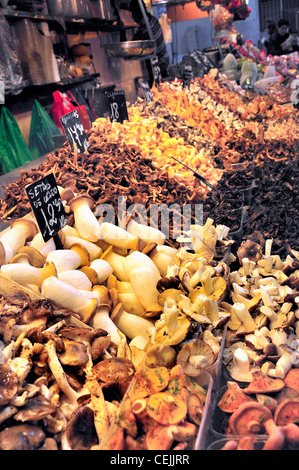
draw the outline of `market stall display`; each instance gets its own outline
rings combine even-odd
[[[255,443],[270,449],[272,438],[280,432],[280,448],[298,448],[297,378],[298,284],[298,248],[296,202],[298,187],[297,147],[298,143],[297,109],[270,104],[268,96],[255,96],[249,106],[242,96],[225,87],[225,78],[215,70],[207,76],[194,80],[186,90],[179,82],[165,83],[153,90],[154,101],[147,103],[140,99],[128,108],[129,120],[120,123],[98,118],[87,133],[90,146],[81,154],[68,143],[48,156],[38,168],[22,173],[19,180],[8,185],[1,206],[1,217],[11,225],[0,233],[1,327],[5,361],[1,367],[2,383],[10,383],[1,398],[0,448],[41,449],[177,450],[206,448],[220,439],[223,448],[254,448]],[[63,249],[57,249],[53,240],[43,241],[26,196],[25,186],[52,172],[56,179],[68,221],[59,234]],[[178,226],[174,216],[169,232],[165,236],[163,220],[151,225],[150,205],[178,207],[204,205],[201,223],[193,215],[182,229],[182,212]],[[214,186],[213,190],[198,180],[175,160],[175,156],[203,175]],[[134,211],[122,211],[121,196]],[[232,396],[238,396],[238,410],[232,408]],[[20,438],[22,432],[35,436],[25,441]],[[213,413],[210,428],[206,418],[208,411]],[[217,392],[217,401],[212,401],[212,390]]]

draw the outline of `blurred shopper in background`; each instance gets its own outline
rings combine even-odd
[[[269,39],[268,49],[268,53],[275,57],[275,55],[280,56],[286,54],[286,52],[283,48],[282,45],[289,37],[289,24],[288,20],[284,19],[280,19],[277,24],[277,32],[272,35]]]
[[[156,55],[158,60],[158,64],[160,69],[162,80],[168,78],[168,69],[170,61],[165,42],[162,28],[158,19],[152,15],[146,10],[146,6],[142,0],[143,5],[146,13],[156,46]],[[140,26],[136,32],[133,36],[133,40],[151,40],[146,23],[139,4],[139,0],[130,0],[130,8],[134,21]],[[150,60],[146,60],[146,64],[149,75],[149,84],[151,88],[154,80],[152,68]]]
[[[289,35],[289,36],[283,44],[282,42],[282,50],[283,48],[285,54],[289,54],[294,52],[299,51],[299,43],[298,34],[297,30],[291,29],[290,28]]]
[[[261,39],[260,44],[260,49],[261,49],[265,48],[268,55],[268,51],[269,41],[270,37],[277,32],[277,28],[275,22],[272,20],[267,20],[265,28],[265,36]]]

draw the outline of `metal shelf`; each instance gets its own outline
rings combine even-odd
[[[102,20],[97,18],[84,18],[74,17],[56,16],[52,16],[48,14],[38,14],[30,12],[22,11],[18,11],[10,9],[0,9],[0,17],[6,17],[10,21],[17,21],[23,19],[29,19],[32,21],[36,21],[38,22],[43,21],[47,22],[53,26],[60,27],[65,31],[70,29],[75,30],[73,29],[83,28],[87,30],[100,30],[104,32],[113,32],[118,30],[118,26],[116,23],[116,19],[110,21],[106,20]]]
[[[25,88],[20,94],[16,95],[5,95],[5,104],[13,104],[24,101],[26,99],[41,97],[51,96],[53,92],[58,90],[62,92],[73,88],[94,80],[101,76],[98,72],[97,74],[87,75],[81,78],[69,81],[70,82],[58,82],[41,85],[32,85]]]

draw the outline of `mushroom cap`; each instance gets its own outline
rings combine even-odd
[[[274,415],[274,421],[277,426],[284,426],[290,423],[299,423],[299,397],[297,398],[293,398],[287,399],[281,402],[276,409]]]
[[[94,421],[94,413],[92,409],[87,406],[83,406],[75,410],[72,415],[70,420],[67,425],[66,432],[66,436],[69,444],[72,450],[90,450],[92,446],[98,444],[98,439]]]
[[[45,265],[46,259],[36,248],[29,246],[25,245],[27,246],[22,247],[18,250],[18,254],[19,253],[27,254],[29,256],[30,264],[33,266],[40,268]]]
[[[74,211],[76,207],[77,206],[82,203],[87,203],[90,209],[92,209],[94,206],[94,200],[87,194],[81,194],[74,197],[68,201],[68,205],[69,205],[71,210]]]
[[[198,395],[199,394],[192,393],[188,396],[187,400],[188,418],[194,423],[199,426],[201,424],[203,413],[204,408],[204,404],[203,402]]]
[[[165,426],[158,423],[157,422],[150,430],[146,435],[146,444],[147,450],[168,450],[171,448],[173,441],[174,440],[172,436],[166,432],[165,433],[166,428]]]
[[[105,359],[95,365],[92,370],[97,379],[107,384],[119,383],[123,383],[128,381],[128,380],[132,379],[135,371],[133,363],[129,359],[117,357]]]
[[[88,362],[89,358],[87,352],[87,348],[84,344],[74,340],[68,340],[64,342],[65,350],[59,357],[60,362],[64,365],[73,366],[84,366]]]
[[[12,370],[10,368],[7,364],[0,364],[0,405],[4,405],[8,403],[10,399],[16,395],[18,388],[18,377],[16,373]]]
[[[37,421],[47,417],[52,414],[56,412],[56,407],[50,403],[48,399],[41,395],[37,395],[29,400],[22,408],[19,412],[14,415],[14,420],[24,422],[31,421]]]
[[[62,188],[60,192],[60,196],[62,200],[69,201],[75,197],[76,197],[72,189],[68,187],[64,188]]]
[[[224,278],[220,276],[215,276],[210,279],[212,286],[212,292],[208,295],[206,296],[217,301],[218,302],[222,302],[224,299],[225,294],[227,290],[227,284]],[[189,294],[189,299],[193,302],[195,301],[197,296],[200,295],[204,294],[206,295],[203,287],[197,287],[194,289]]]
[[[135,376],[129,391],[129,395],[132,400],[135,400],[139,398],[143,398],[155,393],[159,392],[165,389],[169,382],[169,373],[167,367],[156,367],[154,368],[144,367],[136,371]]]
[[[172,347],[168,345],[164,344],[152,344],[146,351],[146,365],[149,367],[161,367],[159,366],[167,367],[171,367],[176,364],[176,359],[177,355],[176,350]]]
[[[180,422],[186,417],[187,413],[187,402],[180,397],[175,396],[167,392],[159,392],[149,396],[146,407],[148,415],[160,424],[165,425],[175,424]]]
[[[40,447],[40,445],[44,442],[45,438],[45,432],[39,426],[28,424],[20,424],[6,428],[0,432],[0,450],[34,450]]]
[[[286,387],[288,387],[295,390],[299,393],[299,369],[297,368],[292,368],[287,374],[284,379],[284,384],[285,382]]]
[[[98,283],[98,275],[96,271],[92,268],[89,266],[84,266],[80,268],[80,272],[81,270],[88,278],[92,284],[93,285],[97,285]]]
[[[250,384],[243,390],[245,394],[268,393],[278,392],[283,389],[285,385],[283,380],[278,378],[272,378],[263,374],[261,370],[256,370],[252,372],[252,380]]]
[[[167,289],[160,293],[158,297],[158,301],[159,305],[164,306],[164,303],[167,302],[168,299],[170,299],[177,303],[182,298],[183,294],[183,292],[178,289],[170,288],[171,289]]]
[[[257,243],[249,239],[247,240],[242,242],[237,252],[237,255],[240,262],[242,265],[242,260],[243,258],[247,258],[252,261],[256,262],[262,258],[262,250],[261,246]]]
[[[87,250],[82,244],[76,243],[72,245],[71,244],[70,250],[75,252],[79,255],[81,259],[81,263],[80,266],[89,266],[90,262],[90,256]]]
[[[9,262],[9,264],[20,263],[24,263],[31,264],[30,262],[30,258],[28,254],[22,253],[17,253],[17,254],[13,256]]]
[[[203,369],[205,369],[213,364],[215,360],[215,356],[213,350],[208,344],[203,341],[199,339],[194,341],[188,342],[183,345],[180,351],[177,356],[177,364],[181,364],[184,373],[192,377],[195,377],[199,375]]]
[[[174,346],[180,344],[186,337],[190,330],[191,324],[190,320],[186,316],[182,314],[183,315],[178,315],[177,320],[177,327],[174,333],[170,335],[167,330],[167,324],[158,329],[157,333],[156,331],[155,342],[158,344],[165,344],[170,346]]]
[[[227,389],[223,395],[218,403],[218,406],[221,411],[228,413],[232,413],[238,409],[240,405],[249,401],[252,401],[253,399],[247,396],[237,382],[231,381],[227,381]]]
[[[233,434],[242,436],[243,435],[248,435],[259,434],[264,431],[264,424],[267,420],[272,419],[272,413],[268,408],[261,404],[254,401],[250,401],[242,404],[230,417],[229,421],[229,425],[230,433]]]

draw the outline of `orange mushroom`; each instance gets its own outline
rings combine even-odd
[[[251,372],[253,379],[251,383],[244,389],[243,389],[246,394],[267,393],[279,392],[283,389],[285,385],[283,379],[277,379],[269,377],[264,374],[259,370]]]
[[[287,374],[284,379],[284,382],[286,386],[299,392],[299,369],[297,368],[293,368],[295,369],[291,369]]]
[[[232,413],[239,408],[240,405],[249,401],[252,401],[252,398],[248,397],[243,391],[237,382],[231,381],[227,381],[227,389],[223,395],[218,403],[218,406],[222,412]]]
[[[238,445],[237,450],[254,450],[254,438],[251,436],[242,437],[239,441]]]
[[[169,382],[169,373],[167,367],[147,368],[146,367],[139,370],[135,373],[135,379],[130,389],[129,394],[132,400],[149,396],[150,394],[159,392],[165,389]]]
[[[168,450],[170,449],[173,442],[173,440],[172,436],[167,434],[165,431],[165,426],[158,424],[156,424],[148,433],[146,437],[146,445],[148,450]]]
[[[187,413],[187,406],[186,401],[179,397],[176,397],[169,393],[165,392],[160,392],[149,396],[147,403],[147,411],[150,417],[160,424],[165,425],[175,424],[180,422],[186,417]]]
[[[243,403],[231,416],[229,420],[229,427],[230,433],[237,435],[250,435],[259,434],[264,431],[264,424],[268,419],[272,419],[272,413],[268,408],[261,404],[253,401],[251,402]]]
[[[292,399],[287,399],[281,402],[276,409],[274,415],[274,421],[277,426],[282,426],[286,425],[290,423],[295,423],[299,422],[299,398],[294,398]]]
[[[278,404],[276,399],[268,395],[261,394],[257,394],[256,397],[258,402],[267,407],[273,413],[277,407]]]
[[[197,394],[191,393],[188,397],[187,402],[188,416],[190,420],[191,421],[199,426],[201,423],[203,413],[203,409],[204,407],[203,403]]]
[[[116,425],[115,425],[113,429],[113,433],[111,433],[111,436],[109,440],[102,448],[104,450],[125,450],[125,446],[124,429]]]

